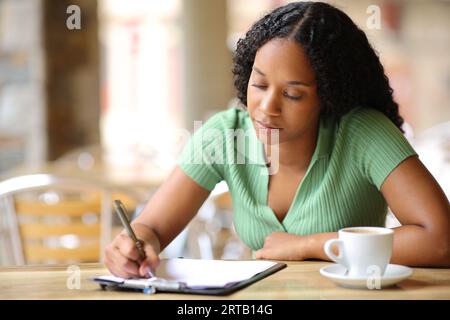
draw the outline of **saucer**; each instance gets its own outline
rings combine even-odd
[[[345,275],[346,271],[345,267],[339,264],[332,264],[321,268],[320,273],[338,285],[349,288],[356,288],[371,289],[370,286],[380,285],[381,288],[392,286],[406,279],[412,275],[412,269],[405,266],[393,264],[388,265],[384,274],[380,277],[380,281],[379,283],[374,279],[368,279],[375,277],[371,275],[368,276],[352,277]]]

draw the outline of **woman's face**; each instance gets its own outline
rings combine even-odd
[[[317,129],[320,110],[316,87],[315,75],[306,55],[300,45],[287,39],[273,39],[265,44],[257,51],[251,75],[249,80],[247,94],[247,104],[248,110],[259,139],[265,142],[265,137],[274,132],[272,128],[279,128],[279,143],[300,139]]]

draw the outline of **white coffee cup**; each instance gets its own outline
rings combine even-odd
[[[330,239],[324,245],[324,250],[328,257],[335,262],[344,266],[347,270],[347,275],[351,277],[367,277],[375,273],[383,275],[390,261],[392,253],[394,230],[380,227],[352,227],[339,230],[339,239]],[[335,244],[338,248],[339,255],[337,256],[331,251]]]

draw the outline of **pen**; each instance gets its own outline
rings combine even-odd
[[[140,257],[142,260],[146,258],[146,255],[142,245],[142,241],[137,238],[133,230],[127,217],[125,206],[123,204],[120,200],[114,200],[113,202],[117,213],[122,224],[125,229],[130,237],[134,242],[139,253]],[[154,279],[154,276],[150,270],[149,271],[149,276]]]

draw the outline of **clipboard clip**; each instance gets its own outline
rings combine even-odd
[[[185,288],[186,284],[184,282],[180,282],[171,280],[167,280],[162,278],[155,277],[148,280],[148,288],[153,288],[154,290],[149,289],[148,291],[155,291],[151,293],[154,293],[159,290],[166,291],[178,291],[181,289]],[[149,292],[145,292],[146,290],[144,289],[144,293],[148,293]]]
[[[121,279],[109,276],[110,277],[96,277],[92,278],[92,280],[99,283],[102,289],[106,290],[107,289],[122,288],[129,289],[142,290],[146,294],[152,294],[158,291],[171,291],[176,292],[186,288],[186,283],[172,280],[167,280],[163,278],[155,277],[143,281],[143,279]]]
[[[144,285],[141,281],[129,280],[125,280],[125,286],[130,287],[139,288],[143,290],[143,293],[148,294],[153,294],[159,291],[178,291],[181,289],[185,288],[186,284],[184,282],[180,282],[176,281],[163,279],[163,278],[154,277],[149,279]]]

